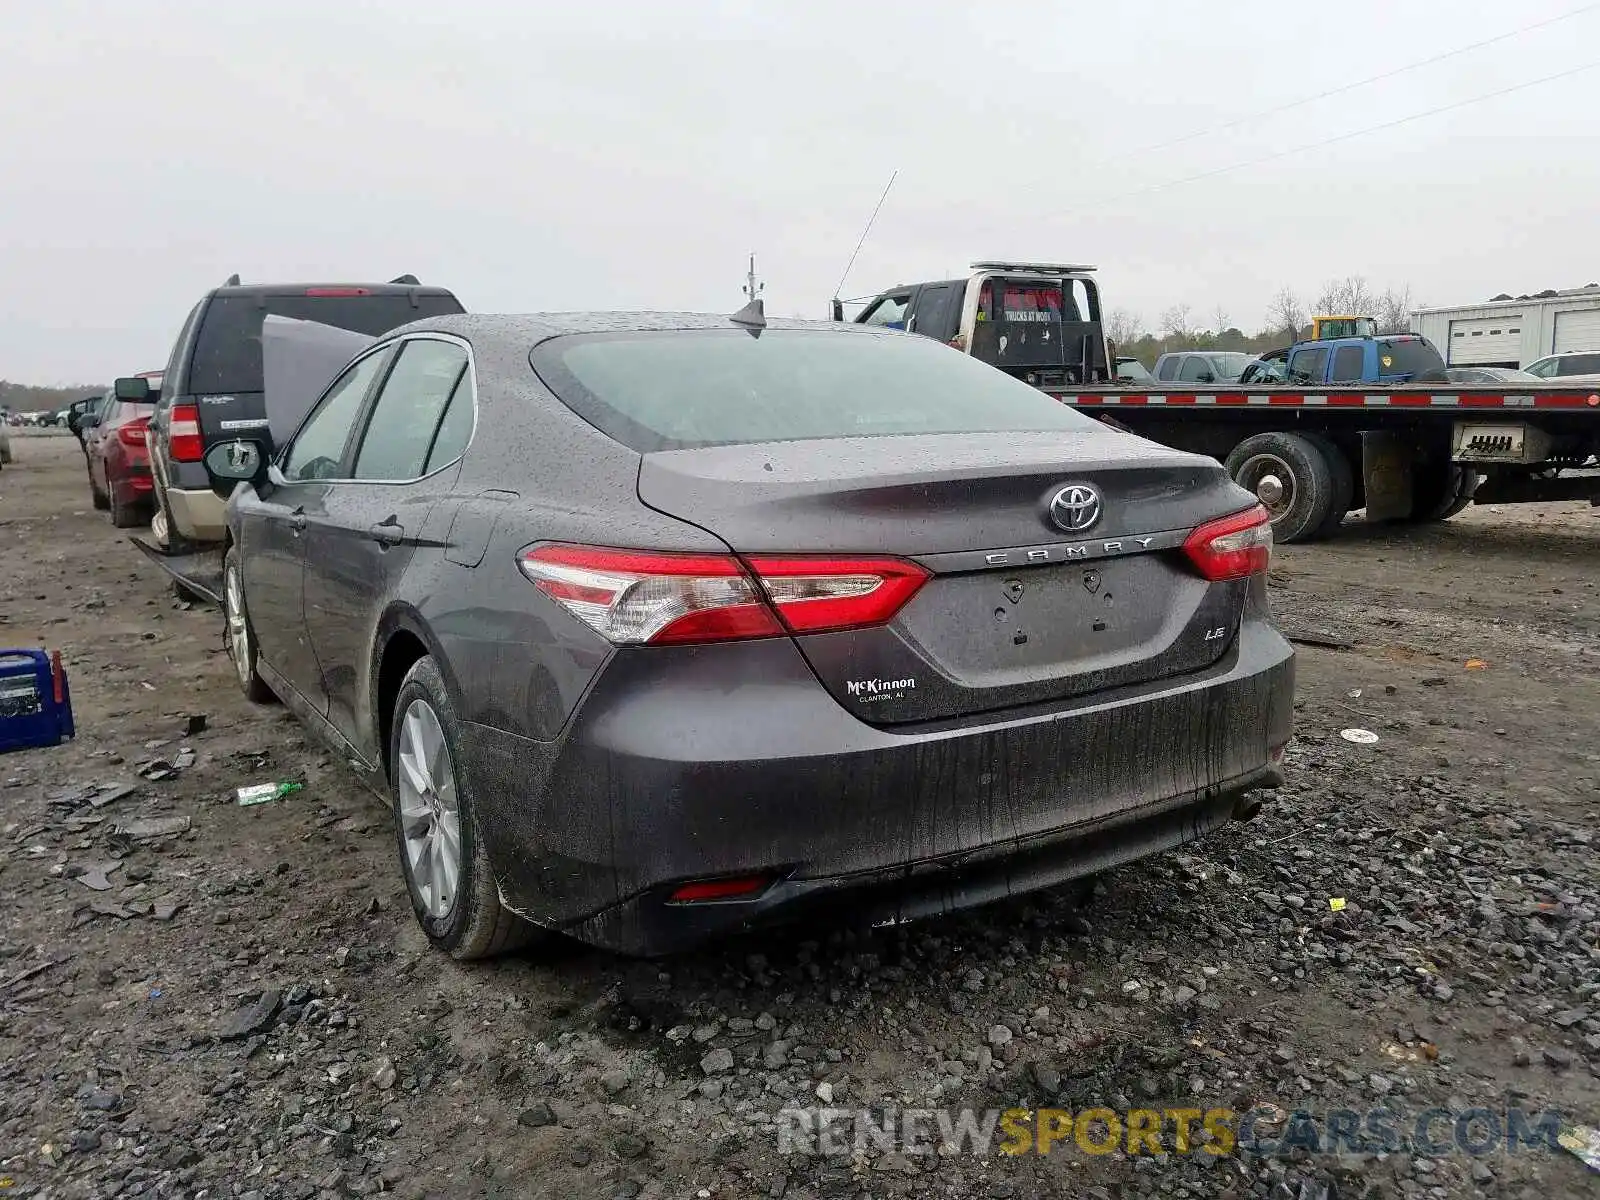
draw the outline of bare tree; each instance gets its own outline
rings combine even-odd
[[[1230,328],[1230,317],[1225,307],[1218,304],[1212,313],[1213,332],[1220,337]]]
[[[1371,315],[1378,299],[1371,291],[1363,276],[1352,275],[1340,280],[1333,280],[1325,284],[1315,303],[1315,310],[1318,315]]]
[[[1409,333],[1412,307],[1411,288],[1407,285],[1402,288],[1388,288],[1377,299],[1375,310],[1379,334]]]
[[[1105,324],[1107,336],[1120,347],[1124,346],[1134,341],[1144,332],[1142,319],[1138,314],[1121,308],[1110,311]]]
[[[1186,304],[1177,304],[1162,312],[1161,321],[1161,331],[1169,338],[1181,340],[1192,338],[1193,333],[1193,322],[1190,307]]]
[[[1306,314],[1300,301],[1289,287],[1284,287],[1273,297],[1267,312],[1268,327],[1275,331],[1281,331],[1289,342],[1297,340],[1306,322]]]

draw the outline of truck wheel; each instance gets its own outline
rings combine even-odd
[[[1407,523],[1420,524],[1442,521],[1456,515],[1470,505],[1481,477],[1474,469],[1447,462],[1440,462],[1418,469],[1414,475],[1412,515],[1406,519]]]
[[[1264,433],[1243,440],[1228,456],[1224,465],[1235,482],[1255,495],[1271,514],[1274,539],[1282,543],[1305,541],[1321,536],[1340,500],[1329,449],[1339,453],[1319,439],[1298,434]]]
[[[1332,475],[1332,500],[1327,517],[1313,537],[1320,539],[1333,536],[1341,526],[1345,517],[1352,509],[1355,491],[1355,478],[1352,463],[1343,450],[1328,437],[1318,434],[1305,434],[1306,438],[1320,448],[1328,464]]]
[[[1474,503],[1475,494],[1484,477],[1474,469],[1461,467],[1462,481],[1458,494],[1443,511],[1439,519],[1444,520],[1455,516]]]

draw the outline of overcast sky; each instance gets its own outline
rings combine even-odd
[[[1311,296],[1326,278],[1360,272],[1375,285],[1410,284],[1415,299],[1441,305],[1599,280],[1600,69],[1192,183],[1172,182],[1451,104],[1600,59],[1600,4],[1562,22],[1349,93],[1154,151],[1148,148],[1586,6],[1579,0],[1423,0],[1295,6],[1272,1],[988,4],[612,0],[609,4],[381,1],[13,0],[0,44],[8,112],[0,136],[0,378],[32,383],[90,382],[161,365],[191,304],[233,271],[250,280],[369,280],[413,272],[479,311],[738,307],[746,255],[754,249],[771,314],[820,316],[890,170],[900,174],[844,294],[961,273],[972,259],[1006,257],[1098,263],[1105,302],[1155,319],[1174,302],[1253,330],[1284,283]]]

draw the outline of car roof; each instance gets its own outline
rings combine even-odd
[[[530,346],[554,337],[598,333],[657,332],[708,330],[741,330],[727,315],[677,312],[629,312],[601,311],[516,314],[456,314],[425,318],[400,327],[384,337],[407,332],[435,331],[454,334],[470,341],[478,337],[509,341],[520,341]],[[854,336],[918,337],[899,331],[848,323],[790,318],[768,318],[766,328],[781,330],[819,330]]]

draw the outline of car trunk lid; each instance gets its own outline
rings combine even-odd
[[[841,704],[867,721],[884,724],[956,718],[1018,705],[1049,702],[1200,669],[1218,660],[1230,644],[1245,600],[1245,581],[1206,582],[1181,552],[1186,535],[1203,522],[1250,506],[1219,465],[1096,425],[1071,432],[892,436],[735,445],[647,453],[642,462],[638,494],[647,505],[713,532],[739,554],[892,555],[914,559],[933,575],[888,625],[795,637],[818,679]],[[1050,511],[1068,525],[1097,497],[1099,514],[1080,529],[1062,528]]]

